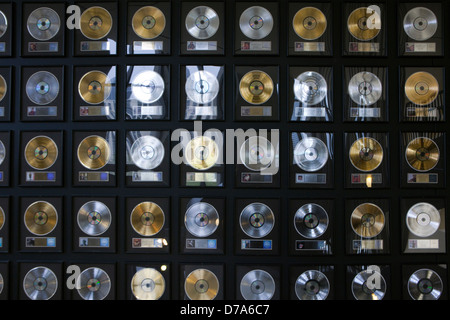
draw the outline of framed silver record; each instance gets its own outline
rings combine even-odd
[[[1,11],[0,12],[0,38],[5,34],[8,28],[8,21],[5,14]]]
[[[57,34],[60,29],[61,25],[61,21],[59,16],[57,12],[52,9],[48,7],[42,7],[36,9],[28,16],[27,23],[27,28],[30,35],[35,39],[41,41],[47,41],[53,38]]]
[[[405,32],[408,36],[414,40],[419,41],[425,41],[433,37],[437,30],[438,26],[438,21],[436,16],[433,11],[427,8],[423,7],[415,7],[407,12],[404,18],[403,23],[403,27]]]
[[[262,203],[255,202],[248,205],[241,211],[239,219],[240,226],[242,231],[248,236],[254,238],[262,238],[268,235],[272,230],[274,226],[275,222],[275,216],[270,207]]]
[[[6,156],[6,149],[2,141],[0,139],[0,165],[2,164]]]
[[[46,105],[50,103],[55,100],[58,95],[60,87],[59,82],[55,75],[47,71],[39,71],[31,75],[26,84],[26,88],[25,88],[27,96],[32,102],[38,105]]]
[[[81,298],[85,300],[102,300],[107,297],[111,289],[111,280],[109,276],[103,269],[95,267],[89,267],[81,272],[76,280],[77,284],[77,291]]]
[[[306,238],[311,239],[315,239],[319,237],[324,234],[328,227],[329,221],[328,215],[325,209],[321,206],[317,204],[313,203],[309,203],[304,205],[298,209],[294,216],[294,226],[296,231],[301,235]]]
[[[23,282],[23,288],[26,296],[32,300],[48,300],[52,298],[56,292],[58,288],[58,282],[57,278],[55,274],[50,268],[41,266],[31,269],[25,276]]]
[[[385,297],[387,287],[386,282],[382,274],[375,270],[363,270],[356,275],[353,279],[351,285],[351,291],[353,295],[356,300],[381,300]]]
[[[186,228],[189,232],[195,236],[200,237],[205,237],[209,236],[214,233],[217,229],[219,224],[219,215],[216,209],[211,204],[204,202],[197,202],[189,207],[186,212],[184,221]]]
[[[320,103],[326,97],[327,93],[327,83],[324,77],[320,73],[313,71],[308,71],[302,73],[294,79],[293,89],[295,97],[305,105],[316,105]]]
[[[192,101],[198,104],[207,104],[213,101],[217,96],[220,90],[219,82],[216,76],[210,72],[205,70],[199,70],[189,75],[187,79],[185,85],[185,91],[188,98]]]
[[[407,289],[409,294],[412,299],[417,300],[438,300],[442,294],[443,290],[443,282],[441,278],[438,273],[431,269],[426,268],[415,271],[409,278],[407,284]]]
[[[299,275],[300,276],[296,279],[295,286],[295,291],[296,295],[299,300],[326,300],[330,291],[330,284],[328,279],[325,274],[317,270],[308,270]]]
[[[186,17],[185,21],[185,25],[186,29],[191,36],[197,39],[202,40],[208,39],[212,37],[219,29],[220,21],[219,17],[215,10],[210,7],[206,6],[198,6],[189,11]]]
[[[242,145],[240,149],[240,160],[243,165],[248,169],[254,171],[260,171],[270,166],[275,159],[275,149],[270,141],[264,137],[260,136],[254,136],[246,140]]]
[[[165,85],[164,80],[161,75],[157,72],[150,70],[146,70],[141,72],[140,72],[130,80],[130,82],[132,93],[136,99],[143,103],[153,103],[157,101],[161,98],[163,94],[165,89]]]
[[[274,24],[274,20],[269,10],[263,7],[259,6],[252,6],[243,11],[240,17],[239,22],[240,29],[243,34],[247,37],[251,39],[256,40],[262,39],[269,35],[273,28]]]
[[[348,93],[353,102],[358,105],[365,106],[369,106],[374,104],[381,98],[383,86],[381,80],[373,73],[364,71],[356,74],[350,79],[348,86]]]
[[[268,271],[257,269],[256,270],[252,270],[245,274],[241,280],[240,285],[240,290],[241,294],[245,300],[270,300],[274,295],[276,288],[275,281]]]
[[[77,222],[80,229],[85,233],[91,236],[98,236],[106,232],[109,228],[111,224],[112,216],[111,212],[107,206],[103,203],[99,201],[89,201],[82,206],[79,210],[77,216]]]
[[[134,164],[138,167],[144,170],[151,170],[158,167],[162,162],[165,155],[165,151],[164,146],[160,140],[153,136],[147,135],[140,137],[133,142],[130,152],[131,158]]]
[[[441,218],[438,209],[431,204],[425,202],[421,202],[412,206],[408,211],[406,215],[406,224],[409,231],[415,235],[419,237],[427,237],[433,235],[439,228],[441,222]]]
[[[328,149],[324,142],[321,139],[313,137],[304,138],[297,143],[294,149],[294,154],[293,154],[295,163],[304,171],[312,172],[317,171],[324,167],[328,160]]]

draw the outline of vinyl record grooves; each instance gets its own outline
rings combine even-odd
[[[251,39],[256,40],[262,39],[269,35],[273,28],[274,22],[273,18],[271,14],[267,9],[260,6],[252,6],[243,11],[240,17],[239,22],[240,29],[243,34],[247,37]]]
[[[77,290],[80,296],[85,300],[103,300],[109,294],[111,287],[111,281],[109,275],[103,270],[99,268],[95,267],[91,267],[82,271],[77,280],[77,284],[81,286]]]
[[[363,270],[356,275],[353,280],[351,286],[352,293],[356,300],[382,300],[386,293],[386,283],[384,277],[378,272],[374,270],[369,271]],[[374,276],[379,277],[379,288],[370,288],[367,282],[372,280]]]
[[[108,35],[112,27],[113,21],[112,17],[108,10],[98,6],[94,6],[87,9],[81,14],[80,23],[80,30],[83,35],[87,38],[91,40],[98,40],[103,38]]]
[[[199,170],[205,170],[209,169],[214,166],[217,162],[219,155],[219,148],[216,142],[207,136],[198,136],[189,141],[186,147],[185,152],[185,158],[188,164],[193,168]]]
[[[217,96],[220,90],[219,82],[216,76],[210,72],[205,70],[201,70],[190,74],[186,80],[185,87],[185,91],[188,98],[195,103],[200,104],[206,104],[212,102]]]
[[[56,161],[58,157],[58,149],[56,143],[50,138],[46,136],[36,136],[29,141],[25,147],[24,153],[25,159],[28,165],[37,170],[44,170],[50,168]]]
[[[164,224],[165,220],[165,216],[163,210],[156,203],[150,202],[141,202],[132,210],[130,218],[131,225],[134,230],[139,234],[143,236],[152,236],[160,232]]]
[[[295,293],[299,300],[326,300],[330,291],[330,284],[326,275],[321,272],[317,270],[307,270],[300,275],[297,279],[295,283]]]
[[[193,271],[186,277],[184,286],[185,292],[187,296],[190,300],[213,300],[217,296],[219,289],[219,281],[215,274],[211,271],[207,269],[200,268]]]
[[[28,98],[34,103],[40,105],[44,105],[48,104],[54,100],[58,95],[59,91],[59,82],[57,78],[51,73],[47,71],[38,71],[31,76],[27,81],[26,86],[26,93]]]
[[[24,291],[28,298],[32,300],[48,300],[53,297],[56,292],[58,288],[58,282],[57,278],[55,274],[52,270],[48,268],[43,266],[39,266],[32,269],[25,275],[23,282],[23,287]]]
[[[371,238],[375,237],[380,234],[384,227],[385,223],[385,217],[384,213],[381,208],[374,204],[370,203],[364,203],[357,206],[354,210],[351,215],[351,226],[354,232],[361,237],[366,238]]]
[[[313,203],[309,203],[304,205],[298,209],[294,216],[294,226],[297,232],[304,237],[310,239],[314,239],[319,237],[324,234],[328,227],[329,221],[328,215],[325,209],[319,205]]]
[[[165,85],[164,80],[159,73],[151,70],[147,70],[139,73],[132,79],[131,84],[131,88],[132,92],[136,99],[143,103],[153,103],[157,101],[161,98],[163,94],[165,89]]]
[[[151,170],[158,167],[162,162],[164,158],[165,152],[164,147],[161,141],[157,138],[153,136],[141,136],[132,143],[131,150],[131,158],[134,164],[141,169],[146,170]]]
[[[191,36],[195,38],[200,40],[204,40],[209,38],[213,36],[217,31],[220,24],[220,20],[218,14],[211,8],[207,6],[197,6],[188,13],[185,21],[185,25],[186,29]]]
[[[166,21],[165,16],[161,10],[155,7],[151,6],[146,6],[137,10],[133,16],[132,21],[132,27],[135,34],[144,39],[153,39],[159,36],[164,30],[166,25]]]
[[[308,71],[299,75],[294,81],[293,89],[295,97],[305,105],[309,106],[319,104],[326,97],[327,93],[327,83],[324,77],[319,73],[312,71]]]
[[[406,215],[406,222],[408,230],[415,235],[419,237],[427,237],[433,235],[439,228],[441,221],[439,210],[430,203],[421,202],[412,206],[408,211]]]
[[[304,7],[297,12],[294,17],[292,22],[295,33],[301,38],[305,40],[315,40],[321,37],[324,33],[327,27],[327,20],[325,16],[321,10],[317,8],[313,7]]]
[[[111,213],[108,207],[103,203],[99,201],[89,201],[82,206],[78,212],[77,219],[78,225],[83,232],[91,236],[98,236],[102,234],[107,231],[111,223],[112,217]]]
[[[254,171],[260,171],[270,166],[275,159],[275,149],[272,144],[269,140],[261,136],[254,136],[247,139],[242,145],[240,149],[240,160],[243,165],[248,169]]]
[[[254,70],[247,73],[241,78],[239,85],[239,91],[242,98],[247,102],[254,105],[258,105],[264,103],[270,99],[273,93],[274,89],[274,84],[270,76],[266,73],[258,70]]]
[[[97,170],[102,168],[109,162],[111,154],[109,143],[102,137],[95,135],[86,137],[82,140],[78,147],[77,153],[78,159],[83,166],[88,169],[93,170]]]
[[[50,8],[46,7],[41,7],[33,11],[29,16],[27,20],[27,28],[30,35],[35,39],[41,41],[47,41],[54,37],[58,32],[60,30],[61,24],[60,18],[56,11]]]
[[[6,149],[2,141],[0,139],[0,165],[2,164],[6,156]]]
[[[407,288],[410,296],[415,300],[438,300],[442,294],[444,286],[442,280],[438,274],[434,270],[428,269],[419,269],[412,274],[408,280]]]
[[[373,39],[380,33],[380,29],[372,27],[372,28],[368,27],[371,25],[374,26],[380,23],[381,19],[377,12],[366,7],[362,7],[356,9],[350,13],[347,23],[348,30],[352,36],[358,40],[363,41],[368,41]],[[371,17],[372,21],[367,20]]]
[[[112,89],[112,84],[110,78],[103,72],[94,70],[87,73],[80,79],[78,87],[78,91],[82,99],[86,102],[90,104],[98,104],[103,102],[110,96]]]
[[[365,106],[369,106],[374,104],[381,98],[382,94],[382,84],[380,80],[374,73],[364,71],[356,74],[350,79],[348,87],[348,91],[349,95],[353,102],[358,105]]]
[[[408,164],[411,168],[418,171],[425,172],[432,170],[437,164],[440,158],[440,153],[438,145],[431,139],[424,137],[418,137],[409,142],[406,148],[405,156]]]
[[[241,281],[240,286],[240,291],[242,295],[245,300],[271,300],[275,292],[275,282],[273,278],[267,271],[256,269],[257,270],[252,270],[245,274]]]
[[[363,137],[354,141],[350,149],[349,154],[350,160],[353,166],[358,170],[367,172],[375,170],[381,163],[383,159],[383,150],[379,142],[372,138],[367,137]]]
[[[435,77],[431,74],[427,72],[420,71],[412,74],[408,78],[405,83],[405,87],[404,88],[406,97],[413,103],[417,105],[423,106],[431,104],[437,97],[439,93],[439,83]]]
[[[308,172],[312,172],[317,171],[324,167],[328,160],[328,149],[324,142],[320,139],[315,137],[306,137],[299,141],[296,145],[294,149],[294,160],[297,165],[303,170]]]
[[[159,300],[164,293],[166,285],[165,280],[161,273],[157,270],[153,268],[140,268],[134,275],[131,281],[131,289],[134,296],[137,300]]]
[[[40,236],[46,235],[53,231],[57,224],[58,220],[58,213],[53,205],[45,201],[38,201],[31,204],[26,210],[24,216],[24,222],[26,227],[29,232],[35,235]]]
[[[185,225],[187,230],[193,235],[199,237],[205,237],[209,236],[215,232],[219,224],[219,215],[216,209],[211,204],[204,202],[197,202],[188,208],[185,214]]]
[[[7,19],[5,15],[1,10],[0,12],[0,39],[6,32],[8,27],[8,23]]]
[[[251,203],[244,208],[240,214],[239,220],[242,231],[248,236],[254,238],[262,238],[268,235],[272,230],[274,226],[275,220],[274,214],[270,208],[266,205],[262,203]]]
[[[419,41],[424,41],[430,39],[436,33],[438,25],[438,21],[436,16],[434,12],[427,8],[423,7],[417,7],[408,11],[405,16],[403,22],[403,27],[405,32],[408,36],[414,40]]]
[[[6,95],[7,91],[8,90],[6,81],[3,76],[0,75],[0,101],[2,101]]]

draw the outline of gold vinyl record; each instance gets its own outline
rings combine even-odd
[[[209,270],[200,268],[193,271],[186,277],[185,284],[185,292],[190,300],[213,300],[216,296],[218,292],[219,288],[219,282],[215,274]]]
[[[214,166],[218,160],[219,154],[219,150],[218,146],[216,142],[210,138],[206,136],[198,136],[189,141],[186,147],[185,152],[185,158],[188,164],[195,169],[200,170],[206,170]]]
[[[153,268],[147,267],[149,268],[142,268],[135,273],[131,281],[131,289],[134,295],[137,300],[158,300],[164,293],[166,285],[165,280],[161,273],[157,270]]]
[[[111,14],[105,9],[101,7],[95,6],[87,9],[81,14],[80,23],[80,30],[83,35],[87,38],[93,40],[98,40],[104,38],[110,31],[112,27],[113,21]]]
[[[254,70],[245,74],[240,81],[239,86],[239,91],[241,95],[244,100],[251,104],[260,104],[264,103],[269,100],[273,93],[274,89],[274,84],[270,76],[266,73],[258,70]]]
[[[144,39],[153,39],[157,37],[162,33],[165,28],[166,24],[166,20],[164,15],[162,11],[156,7],[150,6],[146,6],[137,10],[133,16],[132,21],[132,27],[135,34]]]
[[[31,139],[27,144],[24,151],[25,159],[28,165],[37,170],[44,170],[49,168],[55,163],[58,156],[58,149],[56,143],[50,138],[46,136],[38,136]]]
[[[78,147],[77,153],[79,161],[84,167],[88,169],[95,170],[99,169],[105,166],[109,161],[111,152],[110,147],[107,141],[103,138],[99,136],[93,135],[94,136],[89,136],[82,140]]]
[[[376,236],[383,230],[385,223],[385,217],[383,211],[377,205],[370,203],[363,203],[354,209],[351,215],[351,226],[355,233],[362,237],[367,238],[372,238]]]
[[[438,162],[440,157],[440,153],[438,145],[431,139],[424,137],[418,137],[408,143],[405,154],[407,163],[411,166],[410,167],[418,171],[426,172],[432,169],[436,166]]]
[[[367,137],[363,137],[355,141],[350,148],[349,154],[350,160],[353,166],[358,170],[367,172],[375,170],[381,163],[383,159],[383,151],[382,147],[378,141],[372,138]]]
[[[296,34],[301,38],[307,40],[313,40],[317,39],[323,35],[327,27],[327,21],[325,16],[322,11],[317,8],[313,7],[304,7],[298,11],[295,15],[293,19],[293,28]]]
[[[5,214],[2,207],[0,207],[0,231],[3,227],[5,222]]]
[[[0,101],[2,101],[5,96],[7,92],[7,85],[6,81],[3,76],[0,75]]]
[[[430,104],[437,98],[439,91],[439,84],[437,80],[434,76],[427,72],[417,72],[407,78],[404,89],[407,97],[411,102],[417,105],[426,105]]]
[[[108,76],[104,73],[100,71],[91,71],[87,73],[80,79],[78,87],[78,91],[82,99],[86,102],[90,104],[97,104],[101,103],[106,100],[109,96],[112,89],[112,85],[110,80]]]
[[[156,203],[150,202],[141,202],[132,210],[130,218],[131,225],[134,230],[139,234],[143,236],[152,236],[156,234],[161,231],[165,221],[165,216],[163,210]]]
[[[58,215],[55,207],[51,204],[45,201],[38,201],[31,204],[26,210],[24,216],[24,222],[26,227],[28,231],[35,235],[41,236],[46,235],[53,231],[57,224],[58,219]]]
[[[360,7],[351,12],[348,18],[347,24],[350,34],[358,40],[363,41],[367,41],[371,40],[376,37],[380,33],[380,29],[375,27],[380,23],[380,17],[377,12],[365,7]],[[369,22],[369,18],[372,19]]]

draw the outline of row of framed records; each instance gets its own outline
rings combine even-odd
[[[66,95],[73,91],[72,121],[90,121],[117,120],[120,107],[126,120],[170,120],[171,94],[174,87],[171,83],[171,65],[127,65],[125,83],[120,82],[120,73],[116,66],[74,66],[72,70],[74,86],[71,90],[63,85],[69,77],[67,67],[62,66],[42,67],[22,66],[20,75],[20,121],[63,121],[68,108]],[[226,120],[226,91],[225,66],[215,65],[179,65],[179,120]],[[279,66],[235,66],[234,67],[234,121],[280,121],[281,82]],[[293,122],[302,121],[332,122],[334,118],[334,106],[337,102],[333,95],[333,67],[290,66],[288,72],[288,120]],[[399,67],[399,118],[404,122],[445,121],[444,67]],[[364,121],[389,121],[388,67],[343,67],[343,120],[347,122]],[[14,86],[12,67],[0,67],[0,121],[10,121],[13,91],[19,88]],[[118,92],[122,89],[126,92],[124,104],[118,100]]]
[[[20,262],[18,270],[20,282],[19,300],[55,300],[62,299],[85,300],[114,300],[120,287],[126,288],[126,300],[225,300],[225,291],[231,286],[229,280],[225,283],[224,264],[207,264],[183,263],[178,266],[178,271],[168,263],[154,263],[148,264],[130,263],[126,265],[126,286],[119,286],[116,280],[118,267],[112,263],[91,264],[83,263],[70,265],[61,263],[34,263]],[[280,300],[280,285],[281,269],[280,265],[254,265],[240,264],[235,267],[234,300]],[[313,265],[309,266],[293,265],[288,269],[289,283],[289,300],[333,300],[337,289],[334,285],[336,271],[334,265]],[[402,285],[402,298],[406,300],[447,300],[447,264],[415,265],[402,265],[402,278],[398,280]],[[389,265],[347,265],[345,272],[345,285],[346,299],[355,300],[389,300],[391,296],[391,271]],[[0,297],[5,299],[8,289],[8,263],[0,263],[1,286]],[[172,290],[173,272],[177,272],[180,279],[176,293]],[[63,272],[64,267],[81,271],[75,276],[66,277]],[[71,284],[71,288],[63,287],[64,283]]]
[[[391,200],[370,198],[346,199],[343,208],[345,219],[345,235],[340,241],[336,241],[336,216],[338,208],[332,199],[288,199],[288,215],[282,216],[281,212],[282,200],[273,198],[262,199],[244,198],[235,198],[233,208],[227,208],[226,199],[218,197],[179,197],[178,227],[173,225],[174,214],[170,197],[128,197],[124,199],[126,216],[119,219],[118,198],[112,197],[73,196],[69,201],[73,213],[67,222],[64,213],[66,200],[62,197],[20,197],[17,210],[9,197],[0,197],[0,252],[10,252],[12,236],[18,235],[18,248],[20,252],[64,252],[63,239],[69,241],[63,225],[72,224],[71,252],[95,252],[116,253],[121,240],[125,246],[125,251],[129,253],[170,253],[175,245],[182,254],[223,255],[226,250],[226,242],[233,240],[233,250],[235,255],[275,256],[287,249],[290,256],[322,256],[335,254],[336,248],[345,245],[346,255],[389,254],[391,250],[391,237],[401,236],[402,254],[433,254],[446,253],[446,204],[444,198],[401,198],[398,216],[401,221],[401,230],[395,232],[390,228],[391,216]],[[10,221],[15,210],[19,213],[19,230],[13,232]],[[177,246],[171,242],[172,229],[177,229],[179,237]],[[118,236],[118,226],[123,226],[126,232],[126,242]],[[233,230],[226,230],[225,225],[229,218],[233,220]],[[288,235],[282,237],[284,226],[288,226]]]
[[[281,145],[278,131],[242,137],[238,135],[225,136],[223,132],[210,129],[202,134],[196,131],[181,130],[171,134],[169,130],[157,131],[126,131],[124,152],[118,152],[118,131],[73,131],[71,139],[74,157],[72,163],[72,186],[106,186],[113,187],[117,185],[117,162],[125,160],[125,185],[131,187],[170,187],[172,164],[179,172],[179,185],[183,187],[225,187],[225,173],[226,167],[234,166],[234,182],[236,187],[280,187],[281,161],[289,161],[289,188],[334,188],[334,175],[336,154],[334,148],[336,134],[328,132],[289,132],[288,155],[284,160],[279,153],[286,145]],[[63,186],[64,131],[23,131],[19,133],[19,159],[15,159],[11,152],[14,135],[8,131],[0,132],[0,186],[8,186],[12,183],[11,174],[11,165],[15,160],[19,164],[20,186]],[[344,132],[344,164],[345,180],[343,185],[347,188],[389,188],[391,184],[389,150],[389,134],[384,132]],[[403,132],[399,134],[401,151],[400,168],[401,186],[407,188],[445,188],[445,155],[446,137],[445,132]]]
[[[182,1],[180,6],[181,20],[179,30],[171,30],[171,1],[158,2],[131,2],[127,3],[126,34],[126,51],[128,55],[151,54],[171,54],[171,34],[179,31],[180,54],[225,55],[225,30],[234,29],[233,51],[235,55],[279,55],[281,25],[280,21],[289,21],[287,46],[289,55],[332,55],[332,24],[332,12],[337,8],[330,2],[321,3],[289,2],[285,19],[281,19],[280,6],[278,2],[266,2],[257,4],[250,2],[235,2],[234,21],[226,21],[225,2],[192,2]],[[398,54],[402,56],[427,55],[434,56],[443,54],[443,25],[442,21],[443,3],[398,3]],[[75,17],[69,17],[67,24],[74,32],[73,54],[77,56],[116,55],[119,49],[118,32],[118,3],[114,1],[107,1],[94,5],[90,3],[76,3],[79,12],[78,23]],[[22,42],[21,53],[23,57],[42,56],[61,56],[65,54],[66,36],[64,19],[68,5],[64,2],[43,4],[37,3],[25,3],[19,12],[22,16]],[[383,56],[387,54],[386,4],[381,2],[371,3],[361,3],[343,2],[342,14],[346,21],[338,24],[343,32],[343,55],[370,55]],[[12,28],[15,16],[12,3],[2,3],[0,7],[0,54],[4,56],[11,55]],[[68,12],[77,12],[69,7]]]

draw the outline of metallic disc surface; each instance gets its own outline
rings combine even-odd
[[[266,102],[271,98],[274,91],[274,83],[269,74],[263,71],[257,70],[253,70],[243,75],[240,81],[239,86],[239,92],[242,98],[247,102],[253,105],[258,105],[262,104]]]
[[[30,35],[35,39],[41,41],[47,41],[51,39],[59,32],[61,25],[61,21],[59,16],[56,11],[50,8],[46,7],[41,7],[34,10],[29,16],[27,20],[27,28]]]
[[[324,142],[321,139],[313,137],[308,137],[299,141],[296,145],[294,149],[294,160],[297,165],[303,170],[309,172],[314,172],[319,170],[324,167],[328,160],[328,149]]]
[[[350,97],[355,104],[362,106],[369,106],[374,104],[381,98],[383,90],[381,80],[373,73],[364,71],[356,74],[350,79],[348,87],[348,92]]]
[[[83,166],[88,169],[93,170],[97,170],[103,168],[109,161],[111,156],[111,152],[109,144],[105,138],[96,135],[85,137],[81,142],[78,147],[77,153],[78,159]]]
[[[385,217],[384,213],[381,208],[376,205],[372,203],[364,203],[357,206],[354,210],[351,215],[350,223],[352,228],[355,233],[361,237],[366,238],[371,238],[375,237],[381,233],[384,228],[385,222]]]
[[[5,15],[1,10],[0,13],[0,38],[5,34],[8,28],[8,21]]]
[[[325,209],[321,206],[317,204],[313,203],[309,203],[302,206],[298,209],[294,216],[294,226],[297,232],[304,237],[310,239],[314,239],[319,237],[323,235],[327,229],[329,224],[329,218],[327,213]]]
[[[240,291],[242,295],[245,300],[271,300],[274,294],[276,289],[275,282],[272,276],[267,271],[263,270],[255,269],[257,270],[252,270],[245,274],[240,283]]]
[[[420,106],[425,106],[430,104],[435,101],[439,94],[440,87],[437,79],[430,73],[422,71],[420,71],[412,74],[407,78],[405,84],[404,89],[406,97],[413,103]]]
[[[23,282],[23,288],[25,293],[29,299],[34,300],[48,300],[53,297],[58,289],[58,281],[56,276],[54,272],[49,268],[43,266],[39,266],[32,269],[25,275]]]
[[[130,154],[131,154],[131,158],[134,164],[141,169],[146,170],[151,170],[158,167],[162,162],[164,158],[165,153],[164,146],[161,141],[157,138],[153,136],[148,135],[146,136],[142,136],[135,140],[131,147]]]
[[[55,100],[58,95],[60,88],[59,82],[55,75],[47,71],[39,71],[30,76],[30,77],[27,81],[25,90],[28,98],[34,103],[38,105],[46,105],[50,103]]]
[[[131,213],[130,218],[131,225],[135,232],[136,232],[142,236],[151,236],[155,235],[161,231],[165,221],[165,216],[164,212],[160,206],[153,202],[141,202],[133,209]]]
[[[408,280],[407,287],[409,295],[415,300],[438,300],[442,294],[444,286],[443,282],[441,278],[438,273],[433,270],[429,269],[419,269],[412,274]]]
[[[259,6],[252,6],[243,11],[240,17],[239,22],[240,29],[243,34],[247,37],[251,39],[256,40],[262,39],[269,35],[272,30],[274,25],[274,21],[270,11],[263,7]]]
[[[0,230],[2,229],[5,223],[6,217],[4,211],[2,207],[0,207]]]
[[[353,142],[352,146],[350,148],[349,155],[351,164],[357,169],[361,171],[368,172],[372,171],[379,167],[382,162],[383,158],[383,150],[380,143],[376,140],[372,138],[368,137],[362,137]]]
[[[330,284],[328,279],[325,274],[317,270],[307,270],[300,275],[296,280],[295,285],[295,291],[296,295],[299,300],[326,300],[330,291]]]
[[[102,234],[107,231],[111,224],[112,216],[111,212],[107,206],[103,203],[99,201],[89,201],[82,206],[78,212],[77,220],[78,225],[83,232],[89,235],[94,236],[98,236]]]
[[[157,270],[153,268],[147,267],[149,268],[142,268],[135,273],[131,281],[131,289],[134,296],[137,300],[159,300],[165,291],[166,285],[165,280],[162,274]]]
[[[146,6],[137,10],[133,16],[132,21],[132,27],[135,34],[144,39],[153,39],[157,37],[164,31],[166,24],[166,19],[164,14],[159,8],[152,6]]]
[[[219,224],[219,215],[216,209],[211,204],[204,202],[197,202],[189,207],[186,212],[184,221],[186,228],[189,232],[195,236],[200,237],[205,237],[209,236],[215,232]]]
[[[217,296],[219,289],[219,281],[216,275],[211,271],[207,269],[200,268],[194,270],[186,277],[184,286],[185,292],[187,296],[190,300],[213,300]]]
[[[381,26],[381,18],[378,12],[367,7],[360,7],[351,12],[348,18],[347,23],[348,30],[353,37],[358,40],[363,41],[368,41],[374,39],[379,34],[381,29],[376,26]]]
[[[111,93],[112,89],[112,85],[111,80],[105,73],[101,71],[94,70],[86,73],[80,80],[78,86],[78,91],[80,96],[86,103],[93,104],[99,104],[103,102],[108,99]]]
[[[103,270],[99,268],[95,267],[91,267],[82,271],[77,279],[77,283],[81,286],[77,290],[80,296],[85,300],[103,300],[109,293],[111,289],[111,280],[108,274]]]
[[[4,286],[4,280],[2,274],[0,274],[0,294],[2,293]]]
[[[429,39],[434,36],[437,30],[438,26],[438,21],[436,16],[433,11],[427,8],[423,7],[415,7],[407,12],[404,18],[403,23],[403,27],[405,32],[408,36],[414,40],[419,41],[424,41]]]
[[[382,300],[386,293],[386,283],[384,278],[381,273],[374,270],[372,271],[363,270],[356,275],[353,280],[351,286],[352,294],[356,300]],[[375,276],[380,281],[375,281],[374,278]],[[377,284],[379,286],[377,289]]]
[[[439,211],[436,207],[429,203],[423,202],[419,202],[411,207],[408,211],[406,215],[406,222],[408,230],[415,235],[419,237],[427,237],[432,235],[438,230],[441,223],[441,219]]]
[[[5,79],[1,74],[0,77],[0,101],[2,101],[6,95],[8,88],[8,87],[7,83]]]
[[[185,91],[188,98],[192,101],[198,104],[206,104],[212,102],[217,96],[220,90],[219,82],[216,76],[210,72],[205,70],[201,70],[190,74],[186,80],[185,87]]]
[[[405,155],[406,161],[411,168],[417,171],[424,172],[430,171],[436,166],[439,161],[440,157],[440,153],[438,145],[431,139],[426,137],[418,137],[409,142],[406,148]]]
[[[260,136],[254,136],[247,139],[242,145],[240,149],[240,160],[243,165],[248,169],[254,171],[260,171],[268,167],[272,164],[275,159],[275,148],[269,140],[264,137]]]
[[[275,222],[275,216],[270,207],[262,203],[256,203],[258,202],[247,205],[240,214],[239,220],[242,231],[248,236],[254,238],[262,238],[268,235],[272,230],[274,226]]]
[[[58,214],[55,207],[51,203],[44,201],[37,201],[28,206],[29,207],[25,210],[24,217],[24,222],[25,226],[29,232],[35,235],[39,236],[43,236],[48,234],[52,232],[55,228],[58,222]]]
[[[308,71],[300,74],[294,81],[293,89],[295,97],[304,104],[309,106],[318,104],[326,98],[327,92],[327,83],[324,77],[320,73],[312,71]]]
[[[0,165],[1,165],[6,157],[6,149],[2,141],[0,139]]]
[[[185,25],[186,29],[191,36],[195,38],[200,40],[204,40],[209,38],[213,36],[217,31],[219,29],[220,21],[218,14],[210,7],[206,6],[197,6],[190,11],[187,15],[185,21]]]
[[[81,14],[80,23],[80,30],[83,35],[87,38],[91,40],[98,40],[103,38],[108,35],[112,28],[113,20],[111,15],[108,10],[102,7],[94,6],[87,9]]]
[[[165,85],[164,80],[159,73],[151,70],[147,70],[139,73],[132,79],[131,84],[130,83],[132,92],[136,99],[143,103],[153,103],[157,101],[161,98],[163,94],[165,89]]]
[[[304,7],[298,11],[294,16],[292,23],[293,28],[295,33],[301,38],[308,41],[315,40],[319,38],[325,33],[327,26],[327,20],[325,16],[321,10],[317,8],[313,7]]]
[[[217,144],[214,140],[207,136],[198,136],[189,141],[185,149],[184,155],[187,163],[193,168],[197,170],[207,170],[214,166],[217,162],[219,157],[219,148]]]

